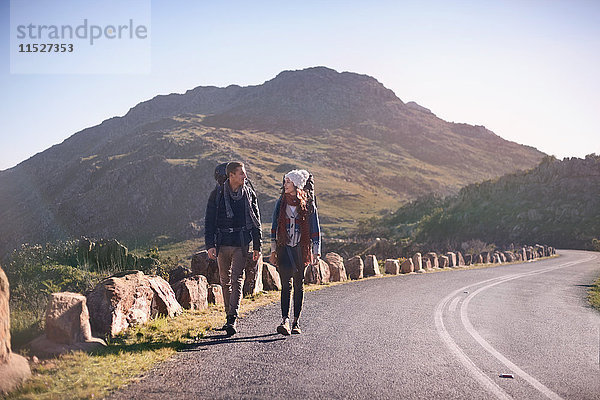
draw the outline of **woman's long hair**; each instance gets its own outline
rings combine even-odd
[[[303,189],[296,188],[297,197],[300,202],[302,208],[307,210],[307,214],[313,213],[316,207],[316,199],[314,191],[314,179],[312,174],[309,174],[309,177],[306,182]],[[285,192],[285,174],[282,180],[282,185],[280,191],[280,195],[283,196]]]
[[[303,189],[296,188],[296,195],[292,199],[290,195],[286,195],[284,186],[282,183],[280,209],[278,217],[277,247],[282,247],[287,244],[289,239],[286,227],[286,204],[295,205],[298,207],[298,221],[301,233],[300,238],[300,244],[304,267],[310,264],[311,256],[311,243],[309,225],[309,215],[314,212],[315,208],[314,185],[312,174],[311,173]],[[282,182],[285,183],[285,175]]]

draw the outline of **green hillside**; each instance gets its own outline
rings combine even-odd
[[[535,169],[505,175],[500,178],[466,186],[458,194],[444,198],[432,196],[423,197],[405,205],[392,214],[364,221],[356,232],[363,237],[387,237],[395,240],[409,238],[412,243],[432,247],[460,248],[462,243],[472,240],[479,240],[505,246],[521,243],[542,243],[559,248],[595,249],[600,233],[600,156],[589,155],[584,159],[573,158],[560,161],[552,157],[546,157]]]

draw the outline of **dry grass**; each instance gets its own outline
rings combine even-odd
[[[588,292],[588,297],[589,301],[593,307],[599,311],[600,311],[600,276],[595,282],[592,287]]]

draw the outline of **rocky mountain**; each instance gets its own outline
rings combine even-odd
[[[600,236],[600,156],[588,155],[585,159],[571,158],[560,161],[552,157],[545,157],[537,167],[530,170],[508,174],[496,179],[466,186],[456,194],[443,198],[427,196],[405,205],[392,214],[371,220],[368,228],[363,226],[363,237],[383,236],[398,239],[410,237],[414,243],[440,248],[460,248],[462,243],[476,240],[508,247],[512,244],[535,243],[545,243],[558,248],[597,249]]]
[[[322,66],[298,71],[285,71],[260,86],[197,87],[182,94],[161,95],[133,107],[125,116],[112,118],[82,131],[11,169],[0,172],[0,255],[25,242],[41,242],[85,235],[99,238],[115,237],[134,247],[159,239],[174,241],[201,236],[206,199],[214,184],[212,172],[217,163],[233,159],[243,160],[260,195],[263,220],[269,221],[283,173],[294,167],[308,168],[315,175],[322,219],[327,232],[341,234],[359,217],[372,215],[428,192],[453,193],[466,184],[536,165],[544,154],[533,148],[506,141],[483,127],[446,122],[415,102],[404,103],[374,78],[349,72],[340,73]]]

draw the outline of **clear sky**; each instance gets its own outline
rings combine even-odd
[[[319,66],[371,75],[393,91],[403,102],[415,101],[445,120],[485,126],[505,139],[532,146],[560,158],[600,154],[600,1],[558,0],[530,1],[307,1],[291,3],[280,1],[152,0],[150,31],[151,51],[150,68],[123,74],[10,74],[10,8],[8,0],[0,4],[2,65],[0,71],[1,98],[0,170],[9,168],[81,130],[114,116],[121,116],[138,103],[159,94],[180,93],[200,85],[256,85],[273,78],[279,71]],[[132,16],[143,1],[130,2]],[[89,15],[99,12],[90,6]]]

